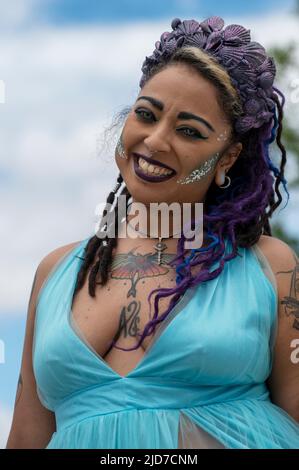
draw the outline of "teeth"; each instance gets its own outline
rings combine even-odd
[[[165,168],[161,168],[157,166],[150,164],[141,157],[139,157],[138,162],[139,167],[146,173],[150,174],[159,175],[169,175],[173,172]]]

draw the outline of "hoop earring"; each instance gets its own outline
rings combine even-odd
[[[227,175],[225,175],[225,178],[228,178],[228,182],[224,187],[223,185],[219,186],[218,187],[222,189],[224,189],[230,186],[231,182],[231,178]]]

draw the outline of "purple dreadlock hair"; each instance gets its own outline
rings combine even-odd
[[[237,160],[230,169],[231,185],[223,192],[213,180],[207,192],[203,217],[203,226],[212,242],[206,248],[192,249],[190,255],[186,258],[184,247],[185,238],[183,233],[177,244],[177,256],[171,262],[176,268],[176,288],[154,289],[148,296],[149,305],[152,294],[156,293],[153,319],[147,323],[136,346],[128,349],[115,346],[116,340],[111,341],[113,346],[126,351],[137,349],[145,337],[153,332],[157,324],[163,321],[188,288],[217,277],[223,271],[224,263],[239,255],[238,247],[249,247],[255,244],[263,233],[272,237],[269,219],[282,201],[279,186],[281,181],[289,198],[284,175],[284,169],[286,162],[286,150],[281,142],[284,96],[273,84],[276,72],[273,58],[267,56],[264,47],[258,43],[251,41],[250,32],[240,25],[228,25],[224,30],[224,20],[218,17],[211,17],[200,23],[194,20],[182,21],[176,17],[171,23],[172,33],[164,32],[156,43],[154,53],[145,59],[142,68],[141,88],[152,77],[164,69],[174,64],[187,64],[193,70],[211,81],[217,89],[218,99],[232,126],[231,141],[242,142],[243,148]],[[83,285],[89,269],[89,294],[95,298],[95,284],[105,285],[107,281],[108,269],[112,261],[112,250],[117,244],[117,223],[115,229],[115,238],[107,238],[106,243],[96,235],[91,238],[85,248],[85,257],[78,274],[74,295]],[[275,141],[281,153],[280,168],[276,167],[269,157],[269,146]],[[158,318],[158,299],[173,295],[166,311]],[[123,180],[119,173],[115,189],[108,195],[107,203],[112,204]],[[232,245],[232,252],[224,257],[224,237],[229,239]],[[120,195],[125,195],[127,206],[131,196],[125,185]],[[202,268],[194,277],[191,272],[191,267],[202,264]],[[210,273],[209,268],[215,261],[219,261],[219,267]],[[118,200],[116,201],[114,221],[118,219]],[[120,117],[126,117],[130,107],[120,112]],[[95,282],[99,273],[102,282]],[[108,213],[104,209],[103,216]],[[276,201],[274,191],[278,197]]]

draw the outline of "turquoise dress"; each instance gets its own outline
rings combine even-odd
[[[265,272],[266,258],[262,262],[256,248],[238,248],[241,255],[225,263],[223,272],[216,278],[187,290],[165,320],[158,325],[159,330],[138,365],[124,377],[114,371],[87,342],[76,325],[71,310],[73,291],[88,237],[66,253],[51,270],[38,295],[33,342],[33,366],[39,398],[44,406],[55,413],[57,426],[46,449],[90,448],[99,449],[169,449],[174,448],[299,449],[299,425],[289,414],[271,402],[266,382],[271,370],[273,349],[277,326],[277,291],[270,269]],[[225,250],[232,247],[226,239]]]

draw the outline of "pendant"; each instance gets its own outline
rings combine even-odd
[[[158,264],[161,265],[162,257],[162,253],[167,247],[167,245],[166,244],[162,242],[162,237],[158,237],[159,239],[159,241],[154,247],[157,252],[158,256]]]

